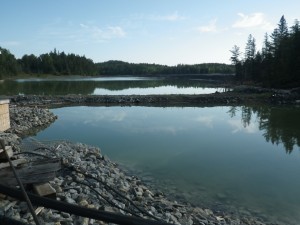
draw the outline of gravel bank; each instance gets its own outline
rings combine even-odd
[[[112,95],[78,95],[56,96],[45,96],[29,95],[23,96],[19,95],[10,97],[11,102],[20,106],[42,106],[57,107],[67,105],[104,105],[108,106],[113,105],[123,105],[158,106],[162,106],[166,107],[171,106],[190,106],[231,105],[254,104],[262,103],[267,104],[300,104],[300,93],[299,89],[285,90],[278,90],[259,88],[247,86],[238,86],[232,91],[221,93],[217,92],[212,94],[188,95],[118,95],[120,96]]]

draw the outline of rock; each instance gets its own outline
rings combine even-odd
[[[65,201],[70,204],[75,204],[76,203],[75,200],[69,197],[67,197],[66,196]]]

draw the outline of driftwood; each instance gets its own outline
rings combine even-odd
[[[23,184],[43,183],[51,180],[54,179],[56,171],[60,170],[61,168],[61,160],[57,158],[52,158],[54,159],[45,159],[28,163],[21,164],[15,167],[15,168],[20,179]],[[8,185],[10,186],[17,185],[17,182],[10,167],[8,167],[0,170],[0,184]]]

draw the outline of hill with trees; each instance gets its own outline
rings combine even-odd
[[[94,63],[92,60],[85,57],[73,54],[66,54],[63,52],[59,52],[55,49],[49,53],[41,54],[39,57],[32,54],[23,56],[22,58],[18,59],[6,49],[0,48],[1,52],[0,57],[0,79],[10,78],[21,74],[36,75],[50,74],[59,76],[62,75],[80,75],[84,76],[117,75],[166,75],[189,74],[234,74],[234,66],[232,65],[216,63],[208,63],[192,65],[179,64],[175,66],[169,66],[156,64],[138,63],[131,63],[113,60],[100,63]]]

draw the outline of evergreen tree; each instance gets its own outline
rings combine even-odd
[[[234,47],[229,51],[233,54],[232,55],[230,59],[233,65],[235,66],[236,78],[241,81],[242,80],[243,80],[242,64],[240,59],[241,51],[240,53],[240,48],[238,46],[234,45]]]
[[[247,44],[246,42],[245,55],[245,60],[249,60],[254,59],[256,51],[256,47],[255,38],[250,34],[248,37]]]
[[[258,82],[266,86],[277,87],[296,87],[300,85],[300,28],[298,19],[289,31],[285,18],[282,16],[277,26],[270,36],[271,40],[269,42],[269,37],[266,33],[262,49],[262,53],[258,52],[256,53],[255,39],[250,34],[246,43],[244,59],[242,61],[241,66],[242,76],[243,80]],[[236,57],[232,56],[232,60]]]
[[[287,23],[285,19],[284,15],[283,15],[280,20],[278,26],[278,32],[280,40],[280,41],[285,38],[288,37],[289,33]]]

